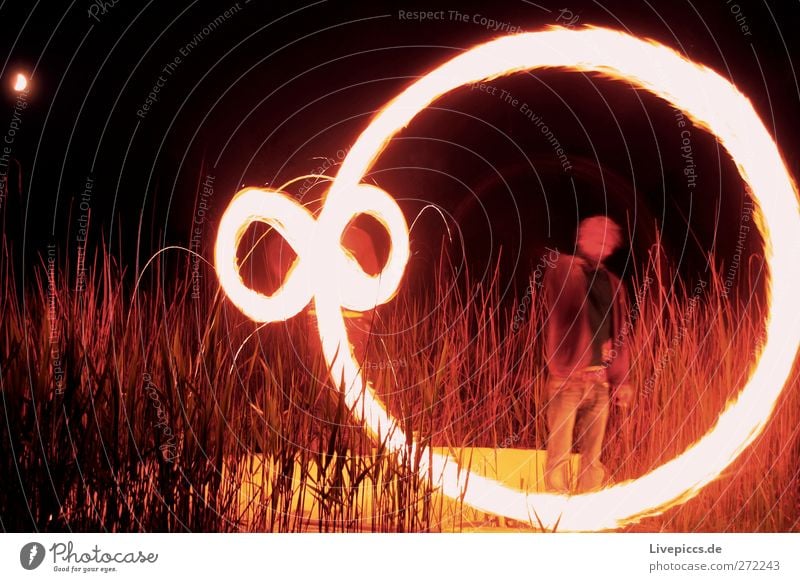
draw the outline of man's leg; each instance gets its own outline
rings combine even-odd
[[[576,438],[580,443],[581,463],[578,485],[578,491],[584,492],[602,488],[607,475],[607,470],[600,460],[605,433],[609,410],[609,388],[606,382],[592,384],[591,393],[584,404],[585,408],[580,411],[579,432]]]
[[[564,493],[568,493],[570,488],[569,463],[577,409],[581,398],[581,388],[580,383],[566,379],[550,378],[547,385],[548,400],[546,415],[548,429],[547,456],[545,471],[545,484],[548,490]]]

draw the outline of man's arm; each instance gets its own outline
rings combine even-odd
[[[630,312],[627,293],[621,280],[615,276],[616,289],[615,291],[614,336],[612,340],[612,351],[613,359],[610,365],[608,375],[612,390],[612,398],[617,405],[625,407],[631,404],[635,395],[635,389],[630,380],[630,347],[633,324],[630,320]]]
[[[577,263],[578,259],[573,256],[561,254],[552,267],[548,268],[544,278],[545,321],[544,340],[544,348],[545,362],[551,375],[566,376],[571,374],[584,356],[586,345],[586,335],[581,316],[582,305],[585,300],[585,282],[583,272]]]

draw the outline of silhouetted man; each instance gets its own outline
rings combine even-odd
[[[578,227],[576,255],[560,255],[554,266],[545,275],[545,298],[547,309],[545,328],[545,359],[548,371],[546,416],[548,428],[547,457],[545,480],[548,489],[563,493],[570,492],[569,463],[574,431],[581,455],[577,489],[581,492],[602,488],[608,474],[600,459],[611,398],[620,406],[628,406],[633,396],[633,387],[627,381],[629,371],[628,324],[628,307],[625,290],[619,278],[605,268],[603,263],[622,243],[620,227],[603,215],[584,219]]]

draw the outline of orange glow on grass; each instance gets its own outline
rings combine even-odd
[[[237,194],[220,223],[215,258],[219,281],[235,305],[255,321],[278,321],[292,316],[314,299],[323,349],[335,386],[343,388],[345,400],[354,415],[376,439],[398,454],[420,455],[419,472],[445,494],[478,509],[561,531],[610,530],[664,511],[695,496],[702,487],[718,477],[762,431],[787,380],[800,340],[800,318],[795,303],[800,280],[800,219],[797,192],[774,141],[746,97],[714,71],[689,61],[668,47],[616,31],[594,27],[579,29],[556,28],[502,37],[459,54],[408,87],[378,113],[351,148],[329,190],[322,210],[316,222],[285,194],[267,190],[245,190]],[[641,477],[595,492],[571,496],[527,493],[465,470],[450,456],[408,445],[407,437],[362,376],[348,340],[342,309],[366,310],[389,300],[398,288],[409,253],[407,227],[399,208],[385,191],[360,183],[385,146],[422,110],[444,94],[461,86],[523,71],[551,67],[580,72],[594,72],[644,88],[684,112],[696,124],[710,131],[729,153],[758,203],[754,215],[765,242],[765,257],[769,265],[766,340],[758,356],[758,364],[742,391],[728,402],[710,431],[678,456]],[[281,289],[269,298],[245,287],[237,270],[236,247],[246,227],[256,219],[273,225],[289,241],[299,258]],[[368,212],[386,226],[393,244],[388,264],[378,277],[368,277],[338,243],[351,217],[363,212]]]

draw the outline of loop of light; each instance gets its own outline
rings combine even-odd
[[[448,496],[480,510],[565,531],[607,530],[617,528],[690,499],[731,464],[762,431],[789,376],[800,338],[796,293],[800,285],[800,215],[797,192],[774,141],[746,97],[716,72],[690,61],[668,47],[616,31],[594,27],[581,29],[554,28],[499,38],[462,53],[416,81],[381,110],[351,148],[328,193],[319,218],[315,221],[283,194],[264,190],[245,190],[238,194],[221,220],[215,254],[216,268],[223,288],[242,311],[256,321],[277,321],[294,315],[313,297],[323,349],[335,385],[343,390],[346,403],[371,434],[396,452],[420,454],[419,472]],[[753,217],[765,241],[765,258],[768,263],[766,341],[757,348],[758,363],[742,391],[728,402],[710,431],[681,454],[643,476],[596,492],[571,496],[526,493],[460,468],[454,458],[428,450],[420,451],[376,397],[374,387],[362,377],[347,336],[342,307],[364,311],[389,300],[396,291],[408,257],[408,229],[399,208],[383,190],[360,183],[390,139],[437,98],[461,86],[523,71],[553,67],[570,71],[593,72],[636,85],[667,101],[714,135],[731,156],[758,203]],[[257,219],[278,228],[299,257],[283,288],[270,298],[245,287],[237,270],[236,247],[246,227]],[[341,234],[354,215],[364,212],[371,214],[388,229],[393,246],[384,272],[370,279],[341,246]]]
[[[339,307],[355,311],[366,311],[390,300],[398,289],[408,258],[409,246],[407,225],[401,211],[392,197],[379,188],[365,183],[353,187],[348,203],[340,205],[338,230],[321,233],[312,214],[304,207],[282,192],[267,189],[247,188],[237,193],[221,219],[215,249],[215,261],[218,278],[230,299],[245,315],[257,322],[283,321],[300,312],[315,297],[330,295]],[[280,288],[269,297],[247,286],[242,280],[236,258],[238,246],[248,227],[255,222],[262,222],[274,228],[291,245],[296,257]],[[370,214],[387,229],[391,242],[391,250],[386,264],[380,273],[373,276],[365,273],[354,257],[340,245],[345,226],[359,214]],[[337,292],[331,285],[341,282]]]

